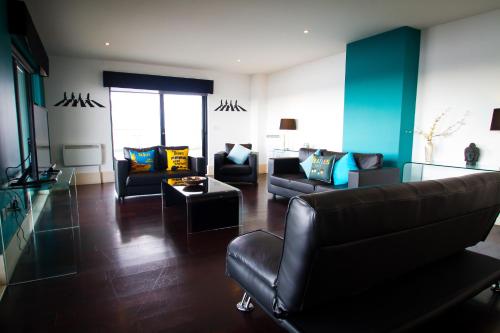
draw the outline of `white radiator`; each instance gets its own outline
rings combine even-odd
[[[96,166],[102,164],[102,153],[100,144],[88,144],[84,145],[63,145],[63,161],[65,166]]]

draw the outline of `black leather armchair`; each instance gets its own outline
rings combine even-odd
[[[226,260],[226,274],[237,282],[246,292],[237,307],[243,311],[252,310],[251,298],[278,323],[291,332],[390,332],[406,330],[495,284],[494,291],[500,291],[500,260],[466,249],[485,239],[495,222],[500,210],[500,173],[491,172],[441,180],[373,187],[306,195],[292,198],[286,217],[284,239],[263,231],[255,231],[236,238],[228,246]]]
[[[257,183],[258,169],[258,153],[252,152],[249,156],[246,162],[242,165],[235,164],[230,160],[227,157],[234,144],[226,144],[226,151],[222,151],[214,154],[214,178],[224,182],[240,182]],[[251,144],[242,144],[249,149],[253,148]]]

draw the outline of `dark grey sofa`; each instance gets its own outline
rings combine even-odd
[[[347,185],[333,185],[320,181],[307,179],[305,174],[300,165],[300,164],[318,149],[306,148],[299,149],[299,157],[275,158],[270,158],[268,164],[268,192],[273,194],[273,198],[277,195],[290,198],[298,195],[305,194],[330,191],[334,190],[366,186],[399,183],[400,179],[399,169],[383,167],[383,154],[368,154],[354,153],[355,160],[360,170],[349,172],[349,180]],[[347,153],[329,151],[321,149],[322,156],[334,156],[337,160]]]
[[[162,146],[153,146],[155,147],[143,148],[142,150],[156,149],[155,164],[157,172],[130,173],[130,161],[129,148],[124,148],[124,157],[120,158],[114,157],[115,187],[117,196],[122,200],[127,196],[154,194],[161,193],[161,183],[162,179],[177,178],[196,175],[202,176],[206,175],[206,165],[205,158],[201,157],[189,157],[189,170],[181,171],[166,171],[167,160],[164,151],[166,147]],[[187,148],[185,147],[170,147],[173,148]]]
[[[226,260],[226,274],[237,282],[245,292],[242,302],[238,303],[238,310],[247,311],[252,309],[250,297],[279,324],[291,332],[336,332],[340,333],[379,332],[403,332],[494,285],[493,290],[500,293],[500,260],[484,255],[473,249],[466,249],[485,239],[493,226],[500,211],[500,171],[438,180],[317,193],[295,197],[289,202],[283,239],[265,231],[255,231],[238,237],[228,244]],[[490,252],[499,254],[500,249],[489,243]]]

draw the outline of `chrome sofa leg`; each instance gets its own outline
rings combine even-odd
[[[493,286],[492,284],[491,290],[494,292],[500,293],[500,281],[496,282]]]
[[[244,312],[249,312],[253,310],[254,306],[251,302],[251,297],[245,292],[243,296],[241,301],[236,304],[236,307],[239,311]]]

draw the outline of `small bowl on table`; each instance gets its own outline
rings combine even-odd
[[[202,176],[191,176],[187,177],[183,177],[182,180],[186,185],[187,186],[194,186],[199,185],[204,182],[207,178]]]

